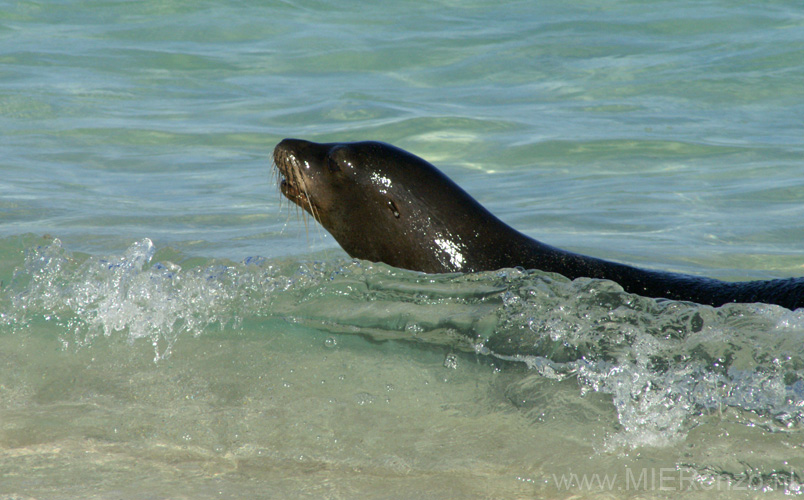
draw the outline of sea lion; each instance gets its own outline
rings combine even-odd
[[[285,197],[311,214],[336,240],[350,256],[426,273],[474,272],[519,267],[557,273],[572,279],[584,277],[616,281],[628,292],[650,297],[688,301],[716,306],[731,302],[776,304],[792,309],[804,306],[804,278],[777,279],[764,281],[726,282],[710,278],[638,268],[570,252],[544,244],[517,231],[493,215],[438,169],[423,159],[394,146],[379,142],[317,143],[296,139],[284,139],[274,149],[274,161],[281,177],[280,190]]]

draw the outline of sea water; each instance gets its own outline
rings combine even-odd
[[[804,492],[804,313],[767,305],[738,304],[715,308],[627,295],[614,283],[512,269],[468,275],[426,275],[349,259],[322,227],[280,198],[271,164],[271,149],[285,136],[321,141],[383,139],[429,159],[506,222],[547,244],[646,267],[731,279],[756,279],[804,275],[804,8],[798,2],[582,2],[402,1],[382,4],[351,1],[51,1],[4,2],[0,12],[0,498],[677,498],[776,498]]]

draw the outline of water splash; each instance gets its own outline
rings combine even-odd
[[[157,251],[148,239],[137,242],[119,255],[80,257],[67,252],[58,241],[31,249],[12,280],[5,321],[21,329],[39,319],[60,324],[65,345],[85,346],[99,336],[123,335],[131,343],[145,338],[154,345],[156,361],[169,355],[182,335],[200,335],[214,327],[239,326],[243,320],[272,316],[309,325],[334,333],[355,333],[379,340],[390,339],[446,346],[453,352],[470,352],[523,363],[543,377],[555,380],[576,379],[581,394],[595,392],[610,395],[621,431],[609,436],[606,447],[664,446],[683,438],[695,423],[694,416],[735,408],[759,415],[769,429],[796,429],[804,422],[804,313],[773,306],[737,303],[719,308],[669,301],[659,301],[628,294],[613,282],[584,279],[572,281],[543,273],[512,270],[464,275],[425,275],[357,261],[299,263],[250,258],[240,263],[205,261],[184,267],[168,261],[154,262]]]
[[[523,361],[544,376],[558,380],[571,376],[578,380],[582,393],[593,391],[611,395],[623,431],[610,437],[606,448],[631,447],[649,445],[664,446],[678,441],[695,422],[690,420],[692,416],[719,411],[727,407],[739,408],[770,417],[774,424],[784,428],[800,426],[803,420],[804,331],[801,311],[790,311],[780,307],[757,304],[731,304],[720,308],[670,301],[658,301],[623,293],[619,286],[608,281],[577,280],[571,286],[577,293],[575,302],[567,294],[521,292],[507,297],[504,317],[509,334],[490,339],[483,347],[505,358]]]
[[[226,269],[209,268],[185,273],[177,264],[165,262],[149,265],[157,250],[149,238],[136,242],[119,256],[88,257],[82,262],[64,250],[57,238],[50,245],[37,247],[27,253],[24,266],[16,271],[11,288],[13,309],[19,311],[15,323],[22,325],[38,316],[47,321],[55,321],[64,327],[63,344],[87,345],[98,335],[111,336],[118,332],[126,332],[131,341],[145,337],[153,343],[157,359],[167,356],[181,333],[199,334],[212,323],[226,323],[219,314],[235,290],[225,284],[215,272],[225,273]]]

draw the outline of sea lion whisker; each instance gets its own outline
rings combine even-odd
[[[310,196],[305,177],[298,172],[294,171],[295,176],[296,175],[298,180],[297,184],[303,194],[306,201],[307,207],[309,209],[309,213],[316,221],[320,221],[316,206],[312,203],[312,199]],[[304,218],[305,232],[309,242],[309,230],[306,215],[305,213]],[[321,236],[321,228],[317,226],[318,235]]]
[[[274,183],[278,192],[280,196],[280,201],[278,205],[278,209],[281,214],[283,207],[283,203],[282,199],[285,198],[285,202],[288,202],[288,209],[291,203],[290,200],[282,196],[281,185],[283,179],[283,175],[276,160],[272,162],[275,168],[273,177]],[[288,216],[285,221],[280,231],[280,235],[284,234],[285,228],[287,228],[290,220],[290,214],[288,210]]]

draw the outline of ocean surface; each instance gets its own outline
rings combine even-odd
[[[430,160],[510,225],[550,245],[635,265],[733,280],[804,276],[804,5],[798,1],[445,1],[48,0],[0,2],[0,499],[329,499],[784,498],[804,493],[804,313],[767,305],[735,304],[715,308],[627,295],[616,284],[515,269],[468,275],[425,275],[349,258],[319,224],[280,198],[271,159],[273,147],[285,136],[319,141],[382,140]]]

